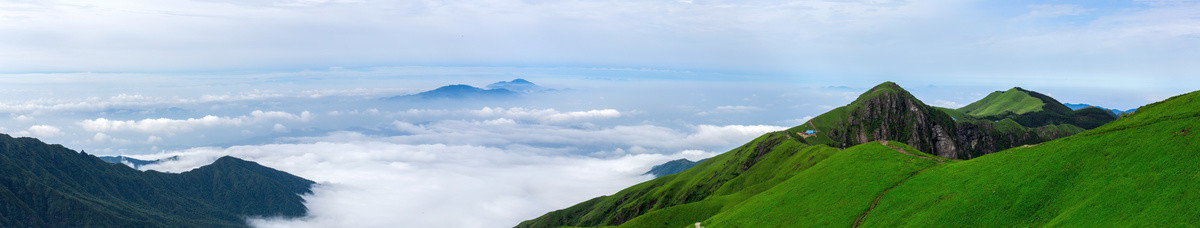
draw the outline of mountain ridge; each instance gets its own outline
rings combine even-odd
[[[766,134],[730,151],[708,159],[680,173],[664,176],[629,187],[611,195],[599,197],[522,222],[516,227],[603,226],[638,227],[690,227],[696,224],[711,227],[773,227],[806,224],[812,226],[873,225],[881,223],[880,217],[906,219],[914,218],[906,215],[893,216],[897,208],[915,204],[896,203],[896,195],[922,195],[922,190],[912,190],[913,186],[940,186],[925,180],[932,175],[943,175],[945,167],[959,167],[963,164],[1005,163],[994,158],[1012,156],[1017,151],[1070,142],[1074,139],[1104,132],[1111,128],[1120,128],[1121,123],[1113,123],[1088,131],[1066,123],[1026,128],[1012,119],[989,120],[972,117],[956,110],[923,106],[894,83],[885,83],[866,92],[855,101],[791,129]],[[937,136],[929,126],[907,128],[904,120],[920,120],[955,126],[951,139],[975,139],[966,145],[979,147],[990,142],[1000,155],[979,155],[983,162],[943,159],[944,154],[925,153],[922,147],[933,148],[924,140],[910,146],[900,138],[888,138],[922,131],[921,137]],[[852,121],[873,127],[852,126],[832,138],[829,134],[838,126]],[[963,212],[971,212],[966,208],[955,208],[938,215],[963,217]],[[853,138],[866,137],[868,141],[855,144],[832,140],[836,138]],[[1132,114],[1122,121],[1140,121],[1154,114]],[[1003,166],[1030,171],[1050,169],[1031,159],[1036,169],[1023,169],[1019,166]],[[963,170],[959,182],[972,180],[973,170]],[[1016,178],[1036,179],[1043,178],[1035,173],[1026,173]],[[963,202],[986,202],[981,198],[972,198]],[[847,137],[847,132],[869,132]],[[993,207],[990,211],[1004,212],[1003,207]],[[1176,135],[1187,135],[1187,130],[1179,130]],[[976,181],[987,184],[995,179]],[[964,223],[983,227],[987,224]],[[939,195],[935,200],[952,196]],[[1023,191],[1006,191],[1017,195]],[[962,190],[944,189],[949,193]],[[895,110],[905,110],[910,113],[899,113]]]
[[[963,111],[932,107],[921,101],[894,82],[884,82],[863,93],[854,101],[813,118],[805,123],[787,130],[793,134],[800,135],[803,142],[810,144],[822,144],[844,149],[855,145],[880,140],[897,140],[935,155],[955,159],[969,159],[1016,146],[1039,143],[1079,132],[1082,128],[1060,124],[1050,124],[1033,126],[1001,120],[1008,118],[992,120],[967,114]],[[1036,99],[1027,90],[1015,88],[1010,90],[1025,95],[1030,99]],[[994,93],[988,97],[998,96]]]
[[[76,152],[56,144],[50,145],[33,138],[14,138],[0,133],[0,202],[0,227],[57,227],[96,226],[141,227],[193,227],[200,226],[245,227],[245,217],[299,217],[308,213],[301,194],[310,194],[314,182],[253,163],[230,157],[221,159],[216,163],[178,174],[135,170],[123,164],[111,164],[85,152]]]

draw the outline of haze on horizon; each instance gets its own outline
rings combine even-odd
[[[323,183],[308,200],[311,216],[295,220],[255,219],[259,226],[384,226],[405,220],[422,227],[484,227],[505,226],[649,179],[641,174],[652,165],[679,158],[702,159],[729,150],[761,134],[793,126],[850,101],[874,84],[894,80],[930,105],[958,108],[991,92],[1017,86],[1044,93],[1066,103],[1085,103],[1126,110],[1200,88],[1200,1],[724,1],[683,0],[675,1],[413,1],[295,0],[46,1],[0,0],[0,115],[0,133],[31,137],[94,154],[158,158],[180,155],[181,160],[146,168],[179,173],[228,154]],[[396,102],[385,98],[412,94],[452,84],[484,85],[518,78],[560,91],[498,100]]]

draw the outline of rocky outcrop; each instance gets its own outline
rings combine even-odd
[[[1001,123],[990,120],[956,120],[942,111],[923,103],[895,83],[887,82],[875,87],[863,94],[853,103],[817,117],[815,121],[833,123],[818,130],[834,142],[829,145],[844,148],[873,141],[890,140],[903,142],[919,150],[946,158],[961,159],[968,159],[1022,145],[1035,144],[1074,134],[1083,130],[1073,126],[1067,127],[1052,125],[1035,128],[1026,128],[1016,123]],[[1004,127],[1000,124],[1011,124]]]

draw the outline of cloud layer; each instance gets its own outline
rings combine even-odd
[[[142,168],[179,172],[212,162],[218,156],[229,155],[260,162],[265,165],[320,182],[313,195],[305,196],[311,216],[293,220],[267,219],[253,220],[252,224],[263,227],[383,227],[405,224],[417,227],[507,227],[540,214],[600,195],[607,194],[652,177],[641,175],[651,167],[673,159],[686,158],[693,160],[709,157],[715,153],[689,150],[666,154],[629,154],[608,158],[552,155],[553,148],[511,146],[506,148],[436,144],[408,144],[390,143],[388,139],[361,137],[331,139],[309,143],[275,144],[221,148],[197,148],[154,155],[150,157],[177,156],[181,159]],[[697,140],[723,133],[700,133]],[[730,128],[757,132],[762,129]],[[704,132],[719,131],[719,126]]]

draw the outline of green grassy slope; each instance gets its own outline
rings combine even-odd
[[[1088,108],[1077,110],[1072,110],[1055,99],[1040,93],[1015,87],[1006,91],[997,91],[992,93],[980,100],[956,110],[977,118],[995,121],[1005,119],[1011,119],[1026,127],[1037,127],[1049,125],[1070,124],[1086,129],[1091,129],[1112,121],[1117,118],[1107,111],[1096,108]]]
[[[936,160],[903,154],[877,142],[873,142],[852,147],[832,156],[819,164],[738,205],[703,222],[705,227],[778,227],[782,224],[808,224],[814,226],[841,226],[853,223],[862,212],[866,211],[877,196],[919,171],[937,164]],[[888,144],[894,146],[903,144],[893,141]],[[909,151],[916,151],[905,145]]]
[[[1200,91],[1141,108],[1138,113],[1089,131],[1071,124],[1051,124],[1029,128],[1010,118],[995,120],[972,118],[947,121],[953,114],[924,106],[892,83],[884,83],[882,90],[873,89],[856,102],[824,114],[793,129],[767,134],[741,147],[708,160],[684,172],[641,183],[610,196],[601,197],[521,223],[520,227],[594,226],[647,227],[686,227],[702,220],[705,227],[751,227],[852,226],[859,220],[863,226],[967,226],[1104,225],[1090,222],[1101,215],[1110,217],[1109,223],[1137,226],[1174,224],[1171,219],[1195,215],[1198,207],[1173,205],[1163,199],[1185,197],[1198,200],[1195,186],[1200,182],[1198,150],[1195,133],[1188,134],[1200,123],[1200,105],[1191,101],[1200,98]],[[907,118],[927,123],[954,124],[960,145],[984,145],[1008,150],[966,161],[941,159],[894,140],[885,145],[874,141],[852,145],[841,151],[828,146],[844,142],[827,135],[848,127],[918,132],[883,124]],[[804,139],[797,133],[812,128],[821,132]],[[861,118],[866,112],[885,117],[877,119]],[[1185,224],[1196,224],[1195,218],[1180,219]],[[917,108],[919,114],[895,112]],[[1135,193],[1148,190],[1159,191],[1153,194]],[[1045,138],[1056,138],[1074,136],[1046,142]],[[1200,201],[1186,203],[1200,206]]]
[[[977,117],[999,115],[1008,113],[1015,114],[1022,114],[1030,112],[1042,111],[1046,103],[1040,99],[1034,97],[1024,90],[1019,88],[1013,88],[1006,91],[998,91],[991,93],[984,98],[980,100],[958,109],[958,110]]]
[[[883,194],[877,205],[863,220],[863,227],[1002,227],[1057,226],[1093,227],[1102,226],[1137,227],[1190,226],[1200,223],[1200,164],[1200,137],[1194,131],[1200,128],[1200,92],[1194,92],[1144,107],[1137,113],[1107,125],[1069,137],[1032,146],[1018,147],[971,160],[939,164],[920,172]],[[853,226],[852,218],[870,206],[865,199],[878,196],[878,183],[857,183],[867,181],[894,183],[897,177],[912,173],[913,166],[899,168],[876,164],[866,167],[850,162],[841,162],[847,150],[773,188],[705,221],[705,227],[746,227]],[[871,174],[841,173],[844,179],[826,180],[808,174],[838,163],[836,170],[857,170]],[[884,166],[880,170],[890,170],[879,174],[875,166]],[[855,203],[840,204],[843,200]]]
[[[956,109],[945,108],[941,107],[933,107],[936,109],[943,112],[953,118],[960,121],[963,120],[975,119],[975,117]]]
[[[550,212],[538,218],[523,222],[516,227],[600,226],[605,225],[620,225],[628,221],[629,226],[668,226],[685,225],[700,220],[718,212],[720,208],[739,202],[772,186],[836,153],[837,149],[825,146],[811,146],[803,144],[783,132],[776,132],[767,134],[731,151],[706,160],[680,173],[660,177],[625,189],[613,195],[600,197],[560,210]],[[669,213],[658,213],[668,209]]]
[[[1200,170],[1196,164],[1200,164],[1200,136],[1190,132],[1200,128],[1200,92],[1194,92],[1144,107],[1137,113],[1099,128],[1073,136],[1031,147],[1018,148],[972,160],[931,169],[893,190],[894,194],[881,199],[879,212],[866,219],[866,224],[884,227],[905,226],[921,227],[937,224],[952,224],[956,226],[1031,226],[1052,225],[1150,227],[1200,224]]]

